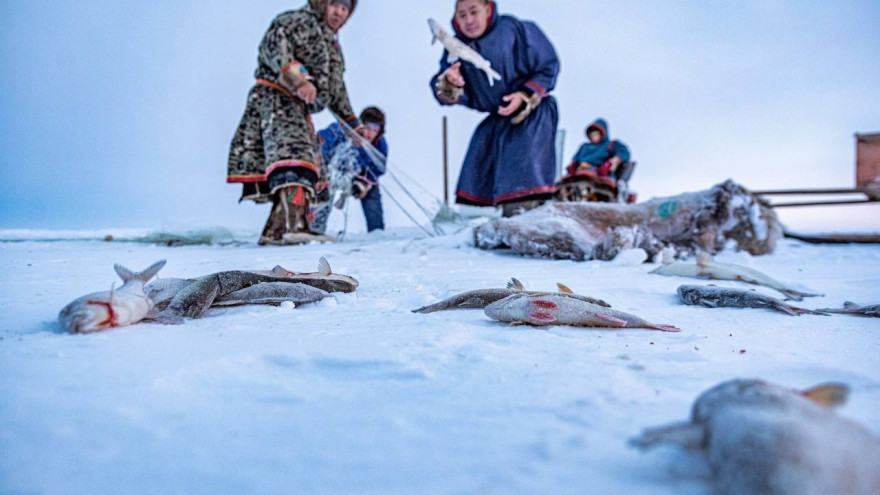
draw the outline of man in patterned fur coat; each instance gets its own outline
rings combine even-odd
[[[303,8],[282,13],[273,20],[259,47],[256,83],[249,93],[245,110],[230,147],[227,182],[243,184],[242,200],[251,200],[259,203],[272,201],[273,207],[258,243],[275,245],[304,243],[314,240],[333,240],[310,230],[308,213],[310,205],[314,202],[320,181],[326,180],[310,116],[327,107],[356,130],[363,128],[351,107],[343,78],[344,61],[336,36],[355,8],[358,0],[310,0]]]

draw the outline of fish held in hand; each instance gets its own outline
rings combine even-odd
[[[826,315],[822,310],[815,311],[790,305],[780,300],[757,292],[753,290],[748,290],[711,286],[681,285],[677,291],[683,302],[688,305],[702,306],[712,308],[724,307],[729,308],[763,308],[775,310],[793,316],[798,316],[803,314]]]
[[[526,324],[538,326],[557,325],[610,328],[618,329],[627,328],[643,328],[668,332],[679,332],[678,328],[671,325],[651,323],[637,316],[594,304],[562,294],[545,293],[541,294],[527,294],[521,293],[509,296],[487,306],[483,312],[492,319],[513,324]]]
[[[491,63],[475,50],[468,46],[445,30],[442,27],[438,22],[433,19],[428,19],[428,23],[433,36],[432,44],[439,40],[443,45],[448,53],[447,61],[450,65],[459,60],[467,61],[486,74],[490,86],[494,86],[494,82],[502,80],[501,75],[491,68]]]
[[[629,442],[634,448],[647,449],[667,443],[703,454],[710,465],[718,492],[727,495],[761,494],[772,495],[873,495],[880,492],[880,438],[862,426],[837,415],[831,408],[846,401],[849,389],[846,385],[831,383],[801,391],[761,381],[740,379],[722,383],[701,394],[693,405],[690,420],[645,430]]]
[[[124,283],[120,288],[86,295],[74,300],[62,309],[59,314],[59,322],[64,330],[73,333],[90,333],[110,328],[130,325],[138,322],[147,317],[153,307],[152,301],[145,292],[145,284],[165,265],[166,261],[161,260],[142,271],[136,273],[118,264],[113,267]]]
[[[792,287],[754,269],[736,264],[715,262],[711,255],[699,253],[695,262],[677,262],[672,260],[668,253],[663,252],[663,265],[651,271],[652,274],[719,280],[741,281],[746,283],[764,286],[775,290],[783,294],[788,298],[799,302],[805,297],[823,296],[823,294],[803,291]]]

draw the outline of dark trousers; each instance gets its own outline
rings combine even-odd
[[[368,232],[379,229],[384,229],[384,221],[379,184],[377,183],[372,187],[364,197],[360,199],[366,221]]]

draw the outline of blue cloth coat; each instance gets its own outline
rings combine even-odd
[[[373,186],[364,197],[360,199],[368,231],[384,229],[384,216],[378,178],[385,173],[388,153],[388,144],[384,137],[380,137],[371,144],[381,153],[382,163],[375,163],[363,147],[356,146],[350,149],[356,154],[356,162],[359,167],[358,174],[366,178]],[[338,123],[335,123],[318,132],[322,142],[321,147],[321,152],[324,163],[329,164],[332,156],[340,145],[344,143],[349,139]]]
[[[379,177],[385,173],[388,150],[387,142],[384,137],[380,137],[377,141],[371,144],[381,153],[382,163],[375,163],[363,147],[356,146],[351,149],[356,153],[356,162],[360,168],[359,172],[365,175],[372,183],[376,183]],[[349,140],[338,123],[335,123],[318,132],[322,140],[321,149],[321,153],[325,164],[330,162],[330,158],[334,153],[338,146]]]
[[[587,163],[595,167],[600,166],[616,155],[624,162],[630,161],[630,153],[628,147],[620,141],[610,139],[607,122],[603,119],[599,118],[590,124],[585,131],[586,134],[593,130],[597,130],[601,131],[603,136],[601,141],[596,144],[588,141],[579,148],[572,161],[575,168],[580,163]]]
[[[463,163],[456,191],[456,202],[475,205],[496,205],[507,202],[551,196],[554,192],[556,159],[555,140],[558,118],[557,101],[548,93],[554,89],[560,66],[559,59],[552,44],[536,24],[506,15],[498,15],[496,2],[489,2],[492,13],[486,32],[478,39],[467,38],[453,22],[456,37],[486,58],[503,79],[491,86],[485,73],[468,62],[462,60],[461,73],[466,82],[462,98],[455,103],[489,114],[475,130]],[[498,108],[506,104],[502,97],[519,91],[542,96],[541,102],[521,124],[513,125],[510,118],[498,115]],[[448,52],[444,51],[439,70],[431,81],[432,88],[437,78],[449,67]],[[443,105],[450,105],[435,94],[435,98]]]

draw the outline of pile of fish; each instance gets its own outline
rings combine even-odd
[[[154,320],[160,323],[180,323],[185,318],[200,318],[209,308],[250,304],[265,304],[278,305],[284,302],[292,302],[297,305],[315,302],[329,296],[331,292],[354,292],[359,284],[353,277],[333,273],[327,260],[322,257],[319,262],[318,271],[313,273],[293,272],[278,266],[268,271],[223,271],[192,279],[167,278],[158,280],[146,285],[166,263],[162,260],[136,274],[121,265],[115,265],[115,270],[124,282],[122,287],[80,297],[63,308],[59,314],[59,322],[64,330],[73,333],[90,333],[110,328],[126,326],[145,320]]]
[[[576,294],[566,286],[558,283],[559,292],[528,291],[516,278],[512,278],[505,289],[486,289],[470,291],[452,296],[437,303],[413,310],[416,313],[429,313],[450,309],[484,309],[484,313],[492,319],[514,325],[526,324],[535,326],[558,325],[605,328],[644,328],[663,331],[678,332],[678,328],[671,325],[661,325],[650,323],[637,316],[611,309],[610,305],[602,300]]]
[[[867,429],[836,414],[831,408],[844,402],[849,390],[845,385],[830,384],[799,391],[758,380],[732,380],[718,385],[700,395],[693,406],[690,420],[647,430],[630,441],[633,446],[646,449],[662,444],[670,444],[703,453],[711,469],[718,492],[727,495],[875,495],[880,493],[880,439]]]

